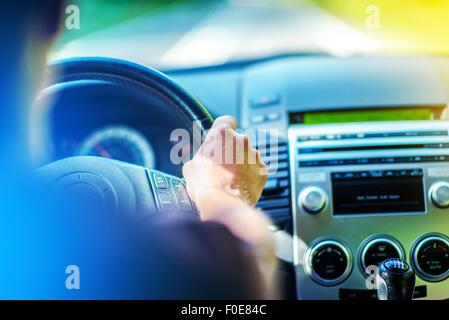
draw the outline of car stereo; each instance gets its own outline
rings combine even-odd
[[[289,127],[289,159],[290,163],[294,230],[294,262],[297,281],[298,299],[372,299],[376,297],[373,279],[377,264],[390,257],[398,257],[409,261],[417,275],[415,298],[441,299],[449,297],[449,121],[401,121],[397,122],[376,122],[325,124],[315,125],[294,124]]]
[[[333,210],[334,215],[355,214],[370,214],[372,213],[383,214],[407,212],[425,212],[425,206],[423,184],[423,169],[409,169],[407,170],[377,170],[367,171],[335,172],[331,173],[332,198]]]

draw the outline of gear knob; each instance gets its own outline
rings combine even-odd
[[[412,300],[415,286],[415,274],[408,263],[401,259],[396,258],[392,258],[384,261],[380,264],[376,278],[378,298],[380,300]]]

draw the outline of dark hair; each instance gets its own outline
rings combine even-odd
[[[0,158],[0,165],[2,169],[13,166],[18,168],[21,162],[26,162],[25,149],[27,141],[26,124],[33,92],[32,86],[36,86],[33,82],[38,81],[38,75],[29,73],[31,63],[38,67],[38,63],[45,63],[37,59],[33,62],[33,55],[42,55],[41,48],[36,48],[32,46],[41,42],[49,45],[52,39],[57,33],[60,21],[63,16],[64,0],[41,0],[37,1],[3,0],[0,3],[0,129],[0,147],[7,156]],[[30,42],[32,36],[34,41]]]
[[[16,38],[20,37],[22,33],[32,28],[40,33],[44,37],[52,37],[57,33],[60,21],[63,14],[63,9],[65,4],[65,0],[49,0],[29,1],[8,0],[0,2],[0,27],[4,30],[10,31],[3,35]]]

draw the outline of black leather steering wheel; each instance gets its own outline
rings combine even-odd
[[[56,161],[37,170],[38,174],[48,183],[60,190],[75,192],[80,195],[79,201],[89,201],[94,205],[114,212],[118,211],[141,215],[156,211],[176,212],[181,211],[185,213],[196,214],[195,206],[189,199],[182,179],[161,172],[122,162],[98,157],[72,157]],[[193,125],[197,126],[203,136],[214,120],[198,100],[166,76],[156,70],[126,61],[106,58],[76,58],[53,63],[49,66],[50,82],[42,92],[40,96],[51,100],[70,88],[77,87],[77,91],[85,89],[112,87],[114,92],[120,92],[125,95],[143,95],[150,106],[154,103],[161,104],[177,113],[184,125],[193,133]],[[191,134],[194,138],[199,136]]]
[[[140,92],[146,95],[150,104],[153,100],[162,100],[171,108],[176,111],[188,127],[191,127],[193,121],[197,123],[203,135],[211,126],[213,121],[211,116],[198,100],[172,80],[157,70],[127,61],[109,58],[95,58],[78,58],[63,60],[50,64],[48,68],[50,82],[42,92],[51,91],[51,94],[56,95],[69,86],[77,84],[80,85],[84,84],[89,86],[89,80],[96,81],[106,84],[116,84],[123,88],[129,88]]]

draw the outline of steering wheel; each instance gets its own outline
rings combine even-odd
[[[87,202],[100,209],[103,208],[113,212],[126,212],[135,215],[145,215],[151,212],[180,212],[196,216],[196,208],[188,197],[183,179],[159,171],[105,158],[84,156],[66,158],[49,164],[37,170],[38,175],[57,190],[63,190],[80,196],[78,202]],[[106,58],[78,58],[60,61],[49,65],[50,83],[41,92],[39,100],[51,101],[68,92],[74,92],[78,95],[88,91],[106,93],[110,99],[119,98],[131,102],[137,97],[146,103],[150,111],[156,106],[166,108],[177,114],[184,127],[188,128],[193,139],[201,139],[212,125],[213,119],[199,101],[169,78],[156,70],[126,61]],[[201,134],[194,134],[194,130],[198,130]],[[194,144],[202,141],[193,141]]]

